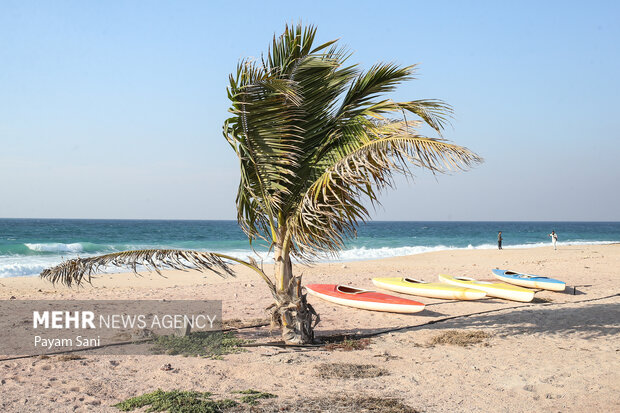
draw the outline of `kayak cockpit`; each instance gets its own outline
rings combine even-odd
[[[511,276],[515,276],[519,278],[524,278],[529,279],[533,278],[540,279],[548,279],[548,277],[541,276],[529,274],[519,273],[511,271],[504,271],[504,275]]]
[[[404,279],[403,277],[403,281],[409,283],[422,284],[427,283],[421,280],[405,277]]]
[[[346,294],[358,294],[362,293],[371,292],[370,290],[366,290],[353,287],[344,285],[339,285],[336,287],[336,291]]]

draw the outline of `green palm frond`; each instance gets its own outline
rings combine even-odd
[[[365,73],[360,73],[351,84],[349,89],[343,100],[342,106],[340,112],[351,117],[357,116],[375,98],[385,93],[393,91],[398,84],[413,78],[415,66],[400,67],[392,63],[378,63]]]
[[[371,133],[360,140],[360,145],[340,146],[338,151],[327,157],[323,172],[308,189],[290,221],[290,229],[299,251],[312,255],[322,252],[335,252],[342,248],[345,239],[355,235],[357,224],[369,218],[369,212],[363,202],[378,203],[378,198],[381,191],[394,185],[394,174],[412,175],[411,166],[427,169],[435,173],[443,173],[458,170],[464,170],[483,160],[467,149],[440,139],[434,139],[414,134],[409,123],[402,121],[395,121],[380,126],[368,127],[364,130]]]
[[[232,103],[230,111],[233,115],[224,125],[224,134],[239,157],[241,169],[241,180],[237,197],[238,221],[250,239],[262,238],[272,242],[277,238],[276,229],[281,223],[282,212],[295,194],[296,186],[299,182],[299,172],[307,162],[308,148],[316,147],[316,141],[320,142],[333,119],[329,112],[334,110],[338,98],[356,72],[352,68],[340,67],[347,51],[334,47],[331,42],[312,48],[316,29],[297,26],[286,30],[280,38],[275,37],[266,60],[260,65],[243,61],[238,67],[236,76],[231,76],[228,96]]]

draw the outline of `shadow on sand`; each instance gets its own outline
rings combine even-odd
[[[463,316],[458,316],[452,319],[432,321],[428,324],[416,325],[409,327],[398,327],[392,332],[396,334],[405,333],[410,331],[424,329],[442,330],[449,329],[472,329],[487,328],[496,330],[498,336],[504,336],[542,334],[577,334],[584,339],[620,335],[620,303],[604,303],[596,304],[592,303],[581,307],[572,307],[548,306],[516,308],[504,313],[499,312],[479,315]],[[361,337],[373,336],[381,331],[389,332],[390,329],[361,329],[349,330],[339,329],[317,331],[320,337],[336,335],[340,336]]]

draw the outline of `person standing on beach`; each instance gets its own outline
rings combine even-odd
[[[502,232],[500,230],[498,233],[498,249],[501,250],[502,248],[502,240],[503,240],[502,236]]]
[[[554,246],[554,250],[557,250],[557,241],[558,237],[554,230],[552,230],[551,234],[547,234],[551,237],[553,248]]]

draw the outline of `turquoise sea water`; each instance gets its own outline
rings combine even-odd
[[[0,219],[0,278],[38,274],[45,268],[59,263],[64,259],[79,256],[88,256],[132,249],[153,248],[178,248],[222,252],[241,257],[253,254],[245,236],[234,221],[168,221],[138,220],[68,220],[46,219]],[[497,231],[503,231],[503,248],[518,248],[550,245],[549,233],[554,229],[559,235],[559,245],[576,244],[595,244],[620,242],[620,222],[372,222],[359,227],[358,238],[349,241],[337,259],[344,261],[399,256],[439,250],[471,248],[476,249],[496,248]],[[256,246],[256,250],[265,260],[269,260],[265,247]]]

